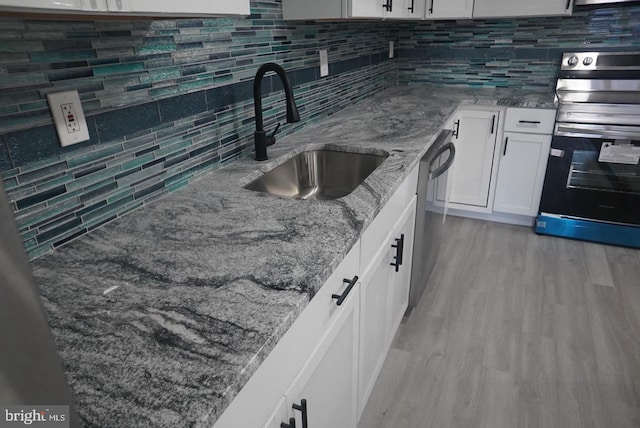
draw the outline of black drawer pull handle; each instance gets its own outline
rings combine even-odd
[[[569,10],[571,5],[571,0],[567,0],[567,2],[565,10]]]
[[[414,12],[414,6],[415,0],[412,0],[411,5],[412,6],[407,9],[413,14]]]
[[[392,0],[386,0],[386,2],[387,3],[383,4],[383,8],[385,8],[387,12],[392,12]]]
[[[290,418],[288,424],[284,422],[281,423],[280,427],[283,428],[296,428],[295,418]]]
[[[506,156],[507,152],[507,149],[509,138],[508,136],[505,140],[505,143],[503,152],[503,156]]]
[[[458,139],[460,127],[460,120],[458,120],[454,122],[455,128],[455,130],[452,135],[457,139]]]
[[[403,263],[404,238],[404,234],[401,234],[400,238],[395,238],[396,244],[392,245],[393,248],[396,248],[396,256],[394,256],[395,262],[390,265],[395,267],[395,272],[399,272],[400,267]]]
[[[526,124],[538,124],[538,125],[542,123],[539,121],[534,121],[520,120],[519,123]]]
[[[307,401],[306,399],[302,399],[300,404],[299,405],[294,403],[292,406],[293,409],[301,412],[302,416],[302,428],[308,428],[308,420],[307,405]]]
[[[348,283],[348,285],[344,292],[340,295],[336,294],[332,294],[332,299],[337,299],[337,303],[336,301],[337,306],[343,305],[342,304],[357,282],[359,278],[358,276],[354,276],[351,280],[347,279],[343,279],[343,283]]]
[[[431,5],[429,9],[429,13],[433,15],[434,7],[435,0],[432,0],[431,3]]]
[[[495,127],[495,123],[496,117],[497,116],[493,115],[491,129],[491,134],[494,134]]]

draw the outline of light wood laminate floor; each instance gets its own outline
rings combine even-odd
[[[640,427],[640,251],[552,237],[535,235],[530,228],[448,217],[446,227],[447,238],[422,300],[400,327],[360,422],[359,428],[481,428],[584,428],[619,428]]]

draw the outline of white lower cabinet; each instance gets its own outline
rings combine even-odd
[[[389,233],[385,243],[374,257],[369,269],[363,273],[361,288],[359,381],[358,396],[358,415],[362,414],[386,356],[392,340],[399,326],[408,304],[415,219],[415,208],[416,200],[415,195],[396,223],[385,228]]]
[[[340,313],[322,341],[285,395],[290,416],[295,418],[297,427],[332,427],[355,428],[357,424],[357,381],[359,314],[359,286],[356,286],[344,302]]]
[[[299,428],[356,428],[359,418],[408,303],[418,171],[416,167],[394,193],[345,258],[217,421],[213,428],[261,427],[268,428],[294,427]],[[367,272],[361,275],[361,267],[366,265]]]
[[[555,120],[556,110],[539,108],[507,108],[464,106],[453,115],[453,131],[459,130],[457,139],[453,140],[456,147],[456,157],[447,177],[436,180],[435,205],[444,206],[451,214],[493,221],[530,226],[538,211],[551,143]]]
[[[455,208],[487,212],[491,211],[490,201],[492,200],[492,186],[497,170],[493,168],[496,151],[496,142],[499,131],[501,117],[502,113],[501,109],[479,109],[463,107],[456,112],[454,119],[454,132],[457,131],[457,136],[453,141],[456,148],[456,155],[454,164],[448,175],[450,189],[446,193],[447,183],[444,179],[438,180],[438,185],[437,199],[444,202],[443,195],[448,194],[450,199],[451,207]]]
[[[531,216],[537,216],[551,142],[551,135],[527,134],[505,132],[504,137],[502,157],[500,161],[494,205],[494,211]]]
[[[294,382],[298,382],[299,375],[309,366],[309,362],[313,355],[319,355],[317,350],[320,343],[326,343],[326,338],[330,331],[335,329],[336,321],[344,316],[345,312],[350,310],[351,301],[359,302],[350,295],[357,292],[359,285],[354,285],[343,304],[339,306],[332,296],[345,294],[349,284],[344,280],[352,281],[354,277],[359,275],[360,244],[358,240],[339,265],[285,334],[216,422],[213,428],[262,427],[274,423],[277,428],[285,419],[275,423],[274,418],[278,416],[279,402]],[[328,357],[332,351],[323,353]]]
[[[281,424],[284,422],[288,422],[289,420],[287,408],[287,403],[284,396],[280,398],[280,399],[273,412],[263,426],[263,428],[281,428]]]

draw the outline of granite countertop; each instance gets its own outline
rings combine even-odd
[[[336,114],[318,124],[280,140],[269,149],[270,161],[241,160],[204,176],[189,186],[79,239],[34,263],[34,272],[80,416],[86,426],[171,427],[212,425],[299,315],[427,149],[459,103],[553,108],[553,94],[500,89],[492,90],[399,86],[378,94]],[[360,151],[383,150],[391,155],[353,193],[334,201],[306,201],[281,198],[242,189],[245,184],[293,154],[327,144],[335,149]]]

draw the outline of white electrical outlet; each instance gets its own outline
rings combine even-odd
[[[328,54],[327,50],[319,50],[320,62],[320,77],[324,77],[329,75],[328,60]]]
[[[389,58],[394,58],[394,41],[390,41],[389,44]]]
[[[49,104],[61,145],[63,147],[89,140],[90,138],[86,121],[79,96],[78,90],[47,94]]]

